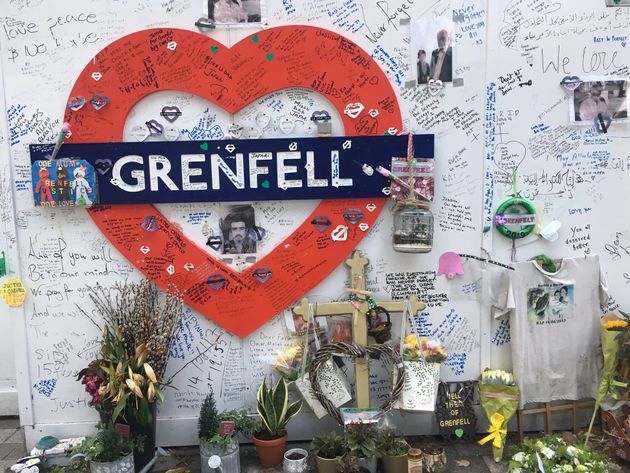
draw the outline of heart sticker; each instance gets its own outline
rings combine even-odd
[[[338,225],[331,233],[331,237],[333,241],[346,241],[348,236],[348,227],[344,225]]]
[[[211,274],[206,281],[207,284],[212,288],[216,290],[217,290],[221,289],[224,285],[226,281],[224,276],[220,274]]]
[[[610,128],[612,121],[613,121],[611,117],[606,115],[602,115],[594,118],[594,123],[595,127],[599,134],[600,133],[607,133],[609,128]]]
[[[112,163],[111,159],[104,159],[100,158],[94,161],[94,166],[101,175],[103,175],[107,173],[111,168],[112,167]]]
[[[68,108],[74,111],[78,111],[79,110],[86,104],[86,100],[85,97],[81,96],[77,96],[75,97],[71,97],[68,102],[67,107]]]
[[[375,118],[379,115],[379,111],[376,109],[370,109],[368,112],[369,116],[373,118]]]
[[[172,123],[176,121],[182,114],[181,110],[176,106],[164,106],[161,111],[160,115],[169,122]]]
[[[221,247],[223,243],[222,237],[218,236],[209,236],[207,240],[206,245],[213,249],[213,250],[218,251]]]
[[[102,77],[102,74],[99,72],[95,72],[91,74],[91,78],[95,81],[99,81]]]
[[[214,54],[216,54],[219,50],[220,49],[216,46],[212,46],[211,48],[210,46],[210,51]]]
[[[267,282],[272,275],[272,272],[270,268],[265,266],[266,267],[260,267],[254,270],[252,274],[254,277],[258,282],[263,283]]]
[[[576,90],[582,83],[582,80],[577,76],[568,76],[568,75],[564,77],[563,78],[560,83],[566,90],[572,92]]]
[[[163,134],[166,140],[169,141],[175,141],[179,138],[180,134],[180,130],[178,128],[174,127],[166,127]]]
[[[360,113],[365,109],[364,105],[360,103],[351,103],[347,105],[346,106],[344,110],[344,114],[354,119],[358,117]]]
[[[295,122],[291,120],[287,117],[284,117],[279,121],[278,126],[279,130],[284,134],[287,135],[291,133],[295,128]]]
[[[275,91],[293,87],[315,88],[339,117],[339,126],[350,133],[381,135],[389,128],[402,129],[402,120],[396,93],[377,61],[350,40],[357,62],[347,62],[343,56],[335,58],[320,57],[321,48],[334,51],[345,38],[336,32],[305,25],[286,25],[257,31],[258,44],[249,35],[229,48],[207,35],[192,31],[164,28],[138,31],[120,38],[95,54],[101,63],[115,67],[120,74],[104,74],[99,85],[116,107],[108,107],[106,114],[83,109],[77,112],[66,109],[65,121],[72,123],[74,135],[68,142],[121,142],[125,126],[125,121],[136,103],[149,94],[161,91],[180,91],[185,83],[185,94],[193,94],[210,102],[212,107],[234,114]],[[367,232],[349,231],[343,215],[345,209],[358,208],[367,214],[359,221],[373,227],[388,199],[357,199],[321,200],[296,228],[252,266],[242,268],[241,272],[226,265],[211,245],[199,247],[152,205],[129,205],[93,206],[87,211],[98,227],[124,257],[161,288],[176,287],[189,307],[238,336],[246,336],[265,324],[317,285],[341,265]],[[182,74],[173,74],[172,64],[162,60],[166,47],[151,52],[151,38],[157,35],[177,37],[177,56],[183,59],[197,57],[199,67],[182,68]],[[380,114],[372,127],[356,128],[356,121],[344,112],[350,101],[359,104],[392,103],[392,113]],[[147,58],[151,59],[155,79],[148,86],[126,91],[120,90],[116,80],[144,69]],[[68,98],[93,90],[93,64],[88,62],[73,85]],[[325,232],[316,231],[311,222],[316,216],[327,216],[331,223]],[[209,276],[221,274],[226,282],[219,292],[206,283]],[[300,74],[286,74],[286,63],[297,57],[301,58]],[[149,215],[155,216],[160,227],[153,233],[140,227]],[[330,240],[329,231],[342,223],[346,224],[334,233],[336,237],[346,237],[330,245],[318,245],[322,238]],[[254,270],[268,268],[273,275],[263,284],[254,277]],[[352,100],[341,97],[334,90],[340,87],[353,89]],[[364,83],[356,82],[368,64],[372,79]],[[256,87],[251,87],[251,66],[256,63]],[[334,81],[335,88],[327,88],[321,83],[324,72],[328,81]],[[300,270],[286,265],[286,261],[300,261]],[[120,50],[134,50],[134,55],[117,56]],[[377,205],[373,212],[365,210],[368,203]],[[139,249],[150,246],[151,251],[144,256]],[[184,270],[187,263],[194,264],[194,271]],[[175,274],[169,275],[167,266],[173,264]],[[348,107],[353,116],[361,107]],[[273,60],[266,60],[264,55],[273,52]],[[218,48],[220,54],[212,55],[212,47]],[[315,123],[307,120],[312,125],[313,133],[317,133]],[[256,272],[259,277],[269,276]],[[212,246],[220,242],[211,240]]]
[[[346,209],[344,212],[343,216],[345,220],[354,225],[355,224],[359,222],[364,216],[363,212],[359,209],[354,208],[356,209]]]
[[[322,111],[314,111],[311,116],[311,121],[318,122],[327,122],[331,120],[331,116],[328,111],[324,110],[320,110]]]
[[[271,119],[270,115],[265,112],[260,112],[255,116],[255,121],[258,127],[262,129],[266,128],[270,123]]]
[[[325,216],[316,216],[311,220],[311,224],[315,227],[315,229],[321,232],[325,231],[331,224],[331,222],[329,218]]]
[[[266,180],[261,183],[261,187],[266,188],[264,189],[269,189],[270,187],[270,182],[267,180]]]
[[[106,96],[99,96],[95,95],[91,98],[90,102],[94,109],[98,111],[99,110],[106,106],[109,102],[109,98]]]
[[[459,438],[463,437],[464,433],[465,433],[463,429],[462,428],[458,428],[455,430],[455,434],[457,438]]]
[[[140,252],[141,252],[146,255],[147,254],[150,252],[150,248],[148,246],[144,245],[145,246],[140,247]]]
[[[367,231],[365,230],[369,229],[369,225],[367,223],[363,222],[358,225],[358,228],[363,231]]]
[[[229,152],[229,153],[233,153],[236,149],[236,146],[232,144],[229,144],[225,146],[225,150]]]
[[[430,95],[435,96],[439,94],[444,88],[444,83],[440,80],[430,79],[427,84],[427,89]]]
[[[366,205],[366,209],[370,212],[373,212],[377,207],[374,203],[370,203]]]
[[[135,139],[138,141],[143,141],[147,139],[148,138],[150,134],[146,126],[134,125],[130,131],[130,135]]]
[[[175,51],[177,47],[177,43],[174,41],[172,41],[167,44],[167,48],[172,51]]]
[[[206,151],[207,151],[209,146],[207,142],[205,142],[199,145],[199,146],[201,150]]]

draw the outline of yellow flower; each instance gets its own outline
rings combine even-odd
[[[134,394],[140,398],[144,398],[140,389],[132,379],[126,379],[126,383],[129,388]]]
[[[609,320],[605,322],[601,325],[607,330],[616,329],[627,329],[628,327],[628,322],[627,322],[623,320]]]
[[[148,400],[151,401],[152,401],[155,395],[155,390],[154,385],[153,383],[149,383],[148,387],[147,396]]]

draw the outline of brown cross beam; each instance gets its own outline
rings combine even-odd
[[[369,262],[367,258],[361,257],[358,251],[354,251],[351,257],[346,260],[346,265],[350,267],[352,288],[346,290],[352,293],[366,295],[370,294],[365,288],[365,268]],[[369,367],[367,358],[355,359],[355,371],[357,403],[357,407],[366,408],[370,406],[369,385]],[[354,345],[368,346],[368,330],[367,319],[363,314],[367,314],[368,306],[367,301],[358,301],[359,317],[353,317],[352,333]],[[355,314],[355,308],[350,301],[317,304],[315,316],[327,316],[350,315]],[[404,301],[377,301],[376,305],[382,307],[391,313],[404,311]],[[308,316],[309,299],[303,298],[300,304],[292,309],[293,313],[301,316],[306,320]],[[415,295],[410,295],[409,300],[414,314],[426,307],[424,303],[418,301]]]

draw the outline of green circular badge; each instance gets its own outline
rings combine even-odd
[[[531,233],[535,228],[537,219],[536,216],[536,208],[532,202],[521,197],[511,197],[504,201],[497,209],[495,215],[495,224],[499,232],[506,237],[513,239],[518,239],[523,238]]]

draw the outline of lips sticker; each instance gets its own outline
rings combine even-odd
[[[96,95],[91,98],[90,102],[94,109],[98,111],[99,110],[106,106],[109,102],[109,97],[100,95]]]
[[[272,270],[268,267],[262,267],[255,269],[253,273],[252,274],[257,281],[261,283],[265,283],[272,275]]]
[[[364,105],[360,103],[351,103],[347,105],[346,106],[344,110],[344,114],[354,119],[358,117],[360,113],[365,109]]]
[[[213,249],[213,250],[218,251],[221,247],[223,243],[222,238],[219,236],[209,236],[207,240],[206,245]]]
[[[149,131],[150,135],[159,135],[163,134],[164,128],[160,123],[153,119],[154,120],[150,120],[145,123]]]
[[[210,287],[216,290],[217,290],[221,289],[224,285],[226,280],[224,276],[220,274],[211,274],[208,278],[206,282]]]
[[[151,215],[152,216],[147,216],[144,220],[141,225],[142,226],[140,227],[149,232],[154,232],[158,230],[159,226],[156,217]]]
[[[75,97],[71,97],[68,102],[67,107],[68,108],[74,111],[78,111],[79,110],[86,104],[86,100],[85,97],[81,96],[77,96]]]
[[[570,76],[566,75],[560,82],[563,87],[568,91],[572,92],[576,90],[582,83],[582,80],[577,76]]]
[[[326,122],[331,120],[331,116],[328,111],[324,110],[320,110],[322,111],[315,111],[312,113],[311,120],[315,122]]]
[[[161,111],[160,115],[169,122],[172,123],[176,121],[182,114],[181,110],[176,106],[164,106]]]
[[[355,224],[359,222],[364,216],[364,213],[359,209],[353,208],[351,209],[346,209],[344,212],[343,216],[345,220],[354,225]]]
[[[315,229],[321,232],[325,231],[331,224],[331,222],[329,218],[325,216],[316,216],[311,220],[311,224],[315,227]]]

